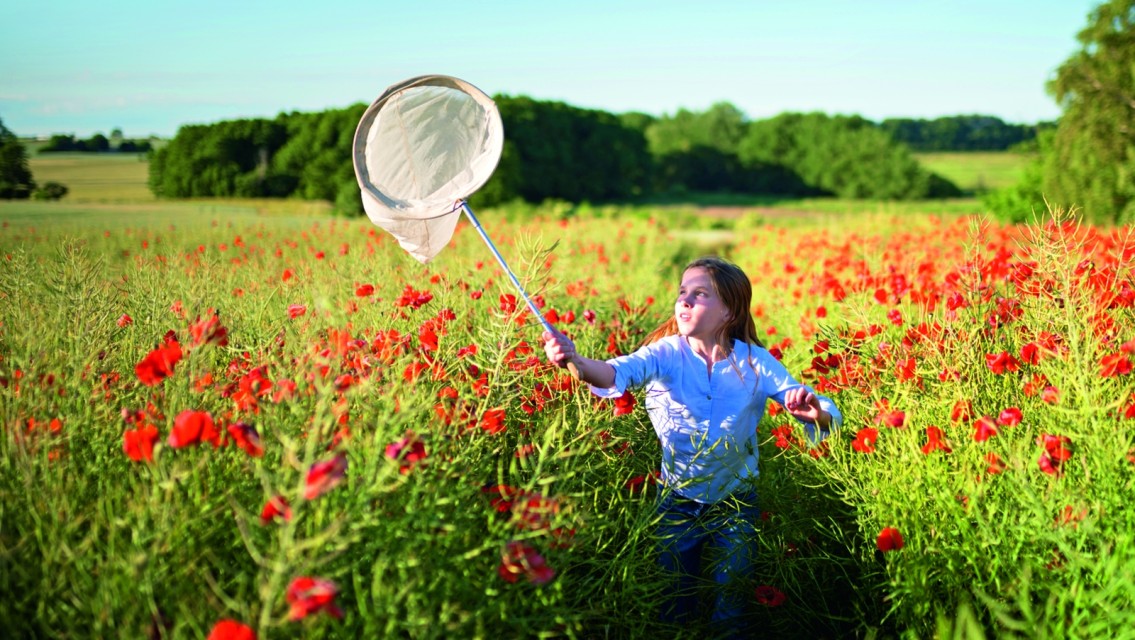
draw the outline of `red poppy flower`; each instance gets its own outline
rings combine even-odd
[[[501,557],[501,562],[498,568],[498,575],[507,582],[514,583],[524,576],[531,584],[543,584],[548,582],[555,576],[555,571],[547,564],[545,559],[531,546],[524,542],[512,541],[506,544]]]
[[[755,599],[758,604],[768,607],[777,607],[783,605],[786,600],[786,595],[777,588],[770,585],[761,585],[755,588]]]
[[[896,378],[900,381],[906,381],[914,379],[916,376],[916,360],[913,358],[909,358],[905,359],[899,360],[896,363]]]
[[[216,428],[210,413],[204,411],[184,410],[175,419],[174,426],[167,440],[169,446],[176,449],[209,441],[215,448],[220,445],[221,434]]]
[[[182,348],[175,338],[167,341],[160,347],[152,351],[135,366],[135,373],[143,385],[154,386],[160,383],[166,378],[173,374],[175,366],[183,356]]]
[[[286,591],[286,600],[290,606],[288,619],[295,621],[320,612],[325,612],[336,618],[342,618],[342,611],[336,606],[334,601],[338,593],[337,586],[331,581],[318,578],[300,577],[293,580],[289,585]]]
[[[423,325],[419,331],[419,343],[423,351],[436,351],[438,348],[438,336],[433,327]]]
[[[972,405],[968,400],[958,400],[954,405],[951,411],[950,421],[955,423],[970,420],[973,414]]]
[[[875,450],[875,445],[878,435],[878,430],[874,428],[868,427],[859,430],[852,444],[852,448],[856,451],[863,453],[873,453]]]
[[[1004,351],[997,354],[986,354],[986,365],[989,370],[997,375],[1001,375],[1007,372],[1014,372],[1018,371],[1020,367],[1020,362],[1008,352]]]
[[[902,535],[898,530],[892,527],[885,527],[879,534],[877,538],[877,547],[880,552],[887,552],[903,548],[904,542]]]
[[[206,640],[256,640],[256,635],[252,628],[240,622],[229,619],[225,619],[217,622],[211,630]]]
[[[792,427],[785,425],[771,429],[771,433],[776,439],[775,445],[779,448],[786,449],[790,447],[794,440]]]
[[[1022,412],[1017,407],[1011,407],[1002,410],[997,420],[998,425],[1006,427],[1012,427],[1018,425],[1022,420]]]
[[[191,338],[191,347],[195,348],[210,343],[223,347],[228,345],[228,331],[226,327],[222,326],[215,310],[210,308],[203,319],[199,317],[190,325],[189,330]]]
[[[1007,469],[1007,465],[996,453],[990,452],[985,457],[985,461],[987,464],[986,472],[993,475],[999,474],[1003,472]]]
[[[261,457],[264,452],[260,437],[257,431],[253,426],[242,421],[228,425],[227,430],[228,433],[235,443],[249,455],[253,457]]]
[[[888,399],[884,398],[875,402],[874,406],[876,413],[873,421],[894,428],[898,428],[903,426],[905,422],[905,412],[900,410],[892,410]]]
[[[520,529],[536,530],[547,529],[555,515],[559,513],[560,509],[558,500],[535,493],[529,493],[519,500],[515,501],[512,510],[514,517],[515,523]]]
[[[1132,369],[1132,364],[1127,355],[1123,351],[1106,355],[1100,360],[1100,377],[1115,377],[1131,373]]]
[[[1041,347],[1035,342],[1031,342],[1022,346],[1020,350],[1021,361],[1027,364],[1034,365],[1039,363],[1041,355]]]
[[[880,421],[888,427],[897,428],[903,427],[905,422],[905,412],[900,410],[893,411],[890,411],[880,416]]]
[[[974,422],[975,432],[973,438],[975,442],[983,442],[987,440],[991,437],[998,434],[998,429],[993,419],[988,416],[982,416]]]
[[[406,436],[394,443],[388,445],[385,449],[385,455],[388,459],[399,461],[399,469],[401,474],[407,474],[420,462],[426,459],[427,453],[424,444],[411,432]]]
[[[275,384],[275,390],[272,397],[272,401],[276,404],[293,398],[297,390],[297,386],[295,382],[289,379],[280,379]]]
[[[403,372],[403,380],[412,383],[416,381],[421,374],[430,368],[428,364],[419,361],[415,361],[407,365]]]
[[[500,311],[506,314],[511,314],[515,312],[517,308],[517,299],[515,295],[511,294],[501,294],[499,297],[499,307]]]
[[[427,291],[418,291],[413,289],[411,285],[406,285],[400,297],[395,303],[397,307],[409,307],[416,310],[431,301],[433,297],[431,293]]]
[[[928,440],[927,444],[922,447],[922,452],[927,455],[933,452],[939,450],[945,453],[951,453],[952,449],[943,439],[943,432],[939,427],[930,424],[926,429]]]
[[[487,485],[481,488],[481,492],[487,495],[491,495],[490,504],[496,512],[501,513],[507,512],[511,510],[515,499],[523,493],[519,489],[506,485]]]
[[[1071,458],[1072,453],[1070,448],[1071,442],[1068,437],[1061,435],[1056,435],[1044,434],[1037,439],[1038,444],[1044,447],[1047,453],[1049,453],[1056,462],[1064,462]]]
[[[277,495],[268,499],[262,509],[260,516],[261,524],[266,525],[277,519],[284,521],[290,521],[292,517],[292,511],[288,502],[283,496]]]
[[[312,500],[326,493],[338,485],[344,479],[347,468],[347,459],[344,455],[340,454],[328,460],[315,463],[310,468],[305,479],[305,499]]]
[[[505,409],[498,407],[486,410],[479,422],[479,427],[483,430],[494,435],[504,431],[506,427],[504,423],[505,415]]]
[[[1038,465],[1043,472],[1052,475],[1062,475],[1062,464],[1072,456],[1070,439],[1065,436],[1044,434],[1037,439],[1037,443],[1045,448],[1038,460]]]
[[[157,428],[151,424],[144,424],[137,428],[124,432],[124,452],[134,461],[153,461],[153,448],[160,437]]]
[[[636,399],[629,389],[624,392],[625,393],[614,401],[614,415],[617,416],[625,415],[633,413],[634,408],[636,405]]]
[[[633,477],[628,480],[624,486],[630,493],[635,494],[642,492],[649,485],[657,484],[658,476],[658,472],[651,472],[653,473]]]

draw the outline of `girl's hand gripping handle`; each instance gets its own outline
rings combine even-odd
[[[543,332],[544,348],[548,361],[558,367],[567,368],[576,381],[581,379],[576,362],[578,356],[573,342],[557,330]]]

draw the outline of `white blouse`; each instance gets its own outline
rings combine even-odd
[[[642,347],[633,353],[608,360],[615,370],[615,385],[607,389],[591,386],[592,393],[602,398],[618,398],[629,388],[645,387],[645,403],[648,414],[662,446],[662,481],[681,496],[703,503],[714,503],[737,491],[758,475],[757,426],[763,416],[767,399],[771,398],[783,404],[786,391],[803,386],[764,348],[735,340],[730,357],[713,364],[710,376],[705,359],[693,351],[684,337],[673,335]],[[830,414],[836,427],[842,423],[842,415],[830,399],[816,395],[822,408]],[[810,441],[816,441],[815,424],[803,423]]]

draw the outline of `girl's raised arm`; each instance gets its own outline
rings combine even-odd
[[[582,381],[601,388],[608,388],[615,384],[615,372],[613,367],[606,362],[583,357],[576,352],[574,343],[563,334],[558,331],[552,332],[545,331],[543,335],[545,352],[549,362],[563,369],[570,362],[574,364],[579,372],[579,377]]]

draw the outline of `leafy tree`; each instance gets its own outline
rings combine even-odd
[[[813,193],[828,194],[846,198],[911,199],[957,195],[957,188],[943,178],[933,176],[919,165],[906,146],[898,143],[871,122],[858,116],[830,116],[818,113],[785,113],[770,119],[751,123],[747,134],[739,147],[738,156],[747,166],[768,165],[784,167],[790,176],[797,178]]]
[[[58,200],[64,197],[70,191],[67,187],[61,183],[53,181],[49,181],[41,187],[36,189],[33,193],[33,198],[39,200]]]
[[[34,192],[36,185],[29,167],[26,150],[15,134],[5,127],[0,120],[0,199],[26,199]]]
[[[105,152],[110,150],[110,141],[106,136],[100,133],[97,133],[88,140],[86,145],[88,151],[99,152]]]
[[[286,194],[273,192],[273,181],[269,169],[271,157],[286,141],[286,130],[281,123],[262,119],[246,119],[207,125],[191,125],[181,127],[175,137],[154,155],[150,165],[149,186],[158,197],[255,197]]]
[[[896,140],[906,144],[914,151],[996,151],[1005,150],[1017,144],[1034,139],[1043,123],[1037,125],[1009,124],[994,116],[980,115],[962,115],[938,118],[930,120],[902,118],[885,119],[878,125]]]
[[[482,200],[488,204],[519,198],[531,202],[553,199],[572,201],[604,201],[639,195],[649,188],[651,160],[642,133],[623,125],[618,117],[606,112],[576,108],[561,102],[534,100],[524,96],[514,97],[497,95],[493,97],[501,116],[506,138],[504,153],[494,175],[482,190]]]
[[[1089,24],[1076,36],[1083,47],[1060,66],[1047,88],[1062,108],[1051,151],[1046,157],[1043,180],[1044,192],[1055,205],[1064,207],[1079,206],[1086,218],[1098,222],[1135,222],[1135,67],[1135,0],[1111,0],[1098,6],[1089,16]]]
[[[747,122],[746,116],[738,108],[727,102],[720,102],[713,105],[705,112],[694,112],[681,109],[673,116],[659,118],[646,127],[645,134],[651,153],[657,157],[680,152],[689,151],[696,147],[705,147],[729,154],[735,154],[739,144],[746,132]]]
[[[359,103],[349,107],[316,113],[293,113],[276,119],[285,129],[287,141],[273,157],[271,168],[276,184],[275,195],[291,194],[306,199],[323,199],[336,203],[336,208],[345,212],[361,212],[361,198],[354,172],[353,157],[353,141],[356,128],[367,105]]]

